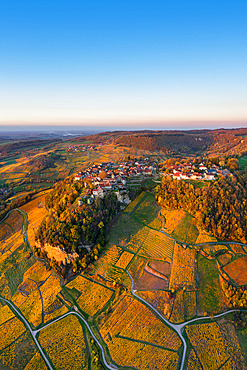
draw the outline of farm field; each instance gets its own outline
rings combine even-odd
[[[0,251],[1,254],[0,259],[0,263],[18,248],[23,242],[24,241],[22,233],[23,223],[23,217],[20,212],[16,211],[18,210],[13,210],[4,221],[0,223],[0,236],[1,240]]]
[[[198,259],[198,272],[199,276],[198,285],[198,313],[202,314],[205,312],[208,314],[215,314],[224,311],[225,306],[224,305],[223,298],[219,283],[219,274],[216,261],[215,259],[207,259],[199,254]]]
[[[168,234],[172,234],[172,233],[179,224],[183,218],[186,214],[186,212],[182,210],[172,210],[162,209],[161,212],[162,217],[163,215],[164,221],[164,228]]]
[[[41,345],[49,357],[53,365],[57,369],[88,369],[88,360],[87,349],[84,337],[83,329],[77,317],[73,315],[69,315],[64,318],[47,327],[40,331],[38,338]]]
[[[16,370],[30,369],[29,364],[35,365],[32,361],[33,357],[34,357],[37,350],[34,342],[30,334],[26,330],[16,338],[10,345],[5,347],[0,353],[0,368],[3,369],[18,369]],[[40,362],[37,366],[32,367],[32,369],[41,370],[46,370],[47,368],[42,365],[43,359],[39,358]]]
[[[28,320],[32,327],[36,327],[41,324],[55,318],[60,314],[65,314],[68,310],[64,303],[58,300],[57,297],[61,290],[61,283],[59,277],[55,276],[53,272],[48,270],[43,263],[37,262],[33,265],[25,272],[23,280],[19,286],[17,291],[12,298],[12,302],[20,309],[26,319]]]
[[[142,298],[147,302],[148,302],[160,312],[164,316],[169,318],[171,313],[171,307],[170,309],[171,300],[166,290],[149,290],[151,291],[145,290],[147,291],[138,290],[138,296]]]
[[[15,317],[14,317],[2,324],[0,328],[1,332],[0,347],[0,351],[7,347],[13,342],[26,331],[26,329],[22,322]]]
[[[109,349],[112,358],[118,365],[136,366],[142,369],[149,368],[158,368],[167,364],[168,358],[175,366],[178,360],[177,350],[179,350],[181,343],[177,334],[167,327],[159,320],[142,304],[130,297],[125,296],[118,304],[114,311],[100,329],[100,332]],[[143,347],[143,365],[141,365],[138,354]],[[160,347],[161,351],[157,350]]]
[[[76,288],[81,294],[77,301],[78,304],[82,311],[91,316],[94,316],[97,312],[103,308],[106,303],[110,300],[113,294],[113,291],[99,283],[94,282],[87,279],[79,275],[76,279],[72,280],[66,287],[70,289]]]
[[[217,369],[222,366],[225,365],[229,362],[231,369],[247,369],[235,331],[234,327],[228,323],[217,323],[213,322],[208,324],[192,325],[187,326],[186,332],[191,343],[196,353],[198,358],[204,369]]]
[[[27,214],[28,220],[28,239],[31,246],[35,245],[35,232],[39,226],[40,222],[44,217],[46,215],[47,211],[45,207],[45,196],[49,193],[49,189],[48,191],[41,192],[37,197],[29,202],[25,205],[20,208],[23,211]]]
[[[196,289],[195,266],[196,250],[188,247],[186,249],[176,242],[175,243],[171,272],[169,287],[170,290],[177,290],[183,288],[187,290],[192,291]]]
[[[243,286],[247,284],[247,273],[246,268],[247,260],[247,256],[245,255],[246,256],[242,256],[236,259],[223,268],[224,272],[227,273],[227,274],[231,280],[235,282],[235,284],[239,286]],[[238,272],[241,271],[241,274]]]
[[[28,363],[25,367],[24,370],[47,370],[47,367],[42,357],[39,352],[36,352]]]
[[[133,258],[133,254],[126,251],[122,251],[124,252],[120,255],[120,257],[117,262],[116,264],[116,268],[117,267],[124,269],[126,268],[132,259]]]
[[[180,221],[171,234],[173,237],[183,242],[185,242],[189,244],[194,244],[198,238],[199,232],[196,226],[196,219],[191,216],[190,214],[186,213],[182,219]]]

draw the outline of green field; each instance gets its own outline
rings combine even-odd
[[[238,162],[239,160],[240,169],[243,170],[244,170],[247,165],[247,156],[242,156],[244,157],[239,158]]]
[[[24,274],[35,262],[36,261],[32,258],[27,259],[27,257],[24,257],[24,258],[20,260],[20,262],[7,270],[5,274],[5,275],[8,280],[11,293],[13,296],[18,287],[21,283],[23,279]]]
[[[175,238],[181,241],[185,242],[189,244],[194,244],[199,234],[199,232],[195,224],[195,218],[194,218],[188,213],[185,214],[185,215],[174,230],[171,235]]]
[[[222,293],[220,288],[219,279],[219,272],[217,267],[216,260],[210,260],[200,255],[198,257],[198,294],[197,292],[198,310],[202,315],[205,311],[208,314],[214,314],[222,312],[224,308]]]

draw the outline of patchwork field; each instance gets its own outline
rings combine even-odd
[[[160,209],[157,205],[154,198],[153,194],[149,193],[145,193],[145,194],[140,201],[134,211],[132,211],[132,216],[140,222],[149,225],[155,220],[158,214],[159,209]],[[128,206],[129,207],[133,202]]]
[[[192,290],[192,291],[196,289],[195,268],[195,263],[196,253],[194,249],[188,247],[186,248],[182,247],[180,244],[176,243],[175,244],[173,257],[169,287],[170,290],[175,290],[180,289],[185,287],[187,291],[188,290]]]
[[[164,227],[165,231],[169,234],[172,234],[175,229],[179,224],[183,218],[186,214],[186,212],[182,210],[172,210],[162,209],[161,212],[161,214],[164,218]]]
[[[216,239],[197,228],[195,219],[183,210],[162,210],[156,205],[154,195],[149,192],[142,192],[113,223],[108,238],[108,242],[99,258],[85,269],[81,274],[64,281],[43,261],[31,256],[29,244],[23,239],[23,230],[27,229],[28,240],[33,246],[35,231],[47,211],[44,206],[47,190],[20,208],[24,213],[13,211],[0,225],[1,248],[0,261],[0,295],[9,299],[28,321],[32,329],[37,330],[37,338],[54,369],[79,369],[102,370],[101,349],[75,313],[86,319],[89,325],[105,351],[107,363],[116,365],[120,368],[181,370],[180,366],[183,350],[182,342],[173,324],[185,324],[183,331],[187,336],[186,370],[230,370],[247,369],[244,358],[247,354],[245,330],[237,332],[227,317],[217,322],[208,318],[200,322],[184,323],[199,316],[207,316],[226,311],[218,275],[224,273],[229,280],[241,286],[246,284],[245,268],[247,263],[245,247],[235,244],[219,244]],[[2,336],[0,343],[0,369],[43,370],[47,368],[28,330],[8,305],[0,306],[0,325]],[[114,148],[112,153],[91,153],[98,161],[115,155]],[[70,165],[77,166],[81,154],[72,158],[75,153],[70,153]],[[148,303],[171,323],[167,324],[149,307]],[[42,172],[43,178],[49,178],[50,169]],[[128,271],[133,279],[133,288],[137,298],[131,292],[131,281]],[[55,170],[62,173],[64,167],[57,165]],[[200,245],[209,241],[215,244]],[[26,226],[25,214],[29,222]]]
[[[119,259],[122,252],[123,252],[121,248],[122,247],[117,247],[116,245],[112,245],[109,243],[105,251],[96,263],[94,264],[93,273],[103,278],[104,279],[117,282],[121,281],[123,273],[123,269],[116,267],[116,264]]]
[[[36,352],[28,363],[24,369],[25,370],[47,370],[47,367],[42,357],[39,352]]]
[[[227,274],[231,280],[233,280],[236,284],[240,286],[245,285],[247,284],[247,272],[246,268],[247,264],[247,256],[243,256],[241,257],[236,259],[223,268],[224,272],[227,273]],[[241,274],[238,272],[241,271]]]
[[[58,301],[57,297],[61,290],[61,284],[60,280],[53,272],[48,270],[42,262],[37,262],[27,270],[20,285],[18,287],[17,291],[12,298],[12,302],[19,308],[25,317],[33,327],[36,327],[42,323],[46,322],[68,311],[67,307],[64,304],[64,302]]]
[[[198,296],[198,313],[201,314],[205,313],[212,314],[223,312],[225,307],[223,300],[223,297],[219,282],[219,272],[217,267],[217,263],[215,259],[208,259],[199,254],[198,257],[198,290],[197,288]]]
[[[150,303],[154,307],[163,315],[167,318],[168,317],[169,319],[171,312],[171,310],[170,305],[175,301],[171,298],[166,290],[145,290],[147,291],[138,290],[137,295],[142,298],[147,302]]]
[[[189,244],[194,244],[198,238],[199,232],[196,226],[196,219],[189,214],[187,212],[174,229],[171,235],[175,238],[183,242],[185,242]]]
[[[203,231],[200,231],[200,232],[196,240],[196,244],[211,242],[217,242],[217,239],[214,237],[208,234]]]
[[[143,192],[133,201],[125,208],[124,213],[131,213],[143,199],[145,196],[145,192]]]
[[[32,361],[33,358],[37,352],[36,346],[30,334],[26,331],[21,334],[21,330],[18,337],[11,343],[3,349],[0,353],[0,368],[4,370],[5,369],[14,369],[21,370],[25,369],[40,370],[44,370],[48,369],[44,365],[42,358],[39,358],[40,362],[36,365],[39,365],[35,367]],[[29,368],[31,363],[33,367]]]
[[[76,277],[76,278],[66,285],[67,288],[72,289],[74,288],[80,292],[81,294],[77,301],[78,305],[80,306],[81,310],[88,314],[88,315],[93,316],[104,307],[104,306],[111,298],[113,294],[113,291],[106,287],[98,283],[89,280],[81,276]]]
[[[0,259],[0,263],[18,248],[24,241],[22,233],[23,227],[23,216],[17,210],[13,210],[3,222],[0,223],[0,241],[1,239],[0,250],[1,255]]]
[[[12,311],[11,310],[8,305],[6,305],[1,307],[0,308],[0,326],[6,322],[14,317],[14,315]]]
[[[217,369],[226,364],[231,365],[231,369],[247,369],[234,328],[231,323],[223,323],[219,324],[215,323],[211,323],[207,324],[187,325],[186,332],[198,358],[204,369]]]
[[[27,330],[21,321],[15,317],[14,318],[10,318],[9,320],[4,322],[0,327],[1,332],[0,343],[0,351],[7,347],[13,342]]]
[[[143,304],[132,298],[126,296],[120,301],[112,314],[100,329],[101,334],[108,347],[112,359],[118,364],[124,366],[133,366],[142,369],[152,369],[165,368],[171,362],[173,366],[177,366],[178,358],[177,352],[181,346],[181,342],[177,334],[170,329],[154,316]],[[140,359],[140,350],[142,354]]]
[[[7,298],[18,294],[17,290],[19,285],[22,283],[25,273],[35,262],[34,258],[30,256],[30,248],[24,237],[25,233],[27,232],[28,239],[34,244],[34,234],[33,227],[38,225],[41,221],[43,217],[45,208],[40,208],[44,203],[45,192],[21,208],[21,211],[16,210],[12,211],[6,219],[0,225],[2,255],[0,257],[0,294]],[[33,305],[36,301],[36,297],[35,295]],[[20,296],[23,293],[19,292]]]
[[[49,357],[53,365],[57,369],[88,369],[88,359],[86,343],[85,342],[83,330],[77,317],[73,315],[69,315],[40,331],[38,339],[41,345]]]

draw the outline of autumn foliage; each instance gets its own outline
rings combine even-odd
[[[157,186],[157,198],[159,205],[165,208],[181,209],[185,209],[191,214],[197,217],[199,225],[218,238],[228,240],[236,240],[246,242],[247,238],[246,225],[246,219],[242,216],[246,214],[247,206],[247,198],[246,181],[242,176],[238,175],[226,179],[222,178],[203,188],[196,188],[191,184],[171,178],[167,176],[163,178],[161,186]]]

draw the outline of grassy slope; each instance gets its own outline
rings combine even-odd
[[[210,260],[198,254],[198,297],[197,295],[198,301],[198,313],[202,315],[205,311],[208,314],[214,314],[222,312],[224,308],[223,300],[219,282],[219,274],[216,262],[215,260]]]

